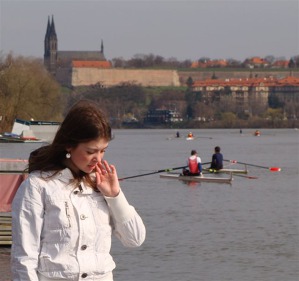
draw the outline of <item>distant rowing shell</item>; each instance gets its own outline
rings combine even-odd
[[[232,173],[230,173],[230,177],[228,178],[216,177],[198,176],[185,176],[178,174],[172,173],[168,173],[166,174],[160,174],[160,178],[173,179],[184,181],[195,182],[205,182],[222,183],[226,183],[230,184],[232,181],[233,180]]]

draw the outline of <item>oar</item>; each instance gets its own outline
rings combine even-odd
[[[156,174],[164,172],[170,172],[174,170],[182,169],[187,167],[187,165],[184,166],[172,168],[163,169],[152,172],[142,174],[120,178],[119,181],[121,181],[127,179],[135,178],[144,176]],[[205,163],[200,163],[203,165],[210,163],[211,162],[207,162]]]
[[[0,170],[0,174],[27,174],[28,172],[29,171],[23,170]]]
[[[132,176],[124,177],[125,178],[120,178],[119,181],[126,180],[124,179],[129,179],[139,177],[155,174],[165,172],[169,172],[175,170],[186,168],[188,166],[182,166],[180,167],[170,168],[158,170],[153,172],[146,173]]]
[[[236,160],[222,160],[224,161],[232,163],[236,163],[243,164],[249,166],[261,168],[267,169],[273,172],[276,172],[281,171],[281,168],[277,167],[269,167],[257,165],[246,163],[240,162]]]
[[[207,137],[202,136],[198,137],[195,137],[195,139],[201,138],[205,138],[212,139],[212,137]]]

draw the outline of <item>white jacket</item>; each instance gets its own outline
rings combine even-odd
[[[81,187],[70,184],[73,177],[70,169],[65,169],[50,179],[40,177],[40,172],[31,173],[27,179],[20,185],[12,204],[12,234],[13,242],[11,251],[12,263],[12,276],[14,281],[37,281],[39,275],[54,279],[81,280],[100,280],[104,274],[110,272],[115,268],[115,264],[110,254],[111,242],[111,233],[115,234],[125,246],[130,247],[140,246],[144,241],[146,232],[142,220],[135,210],[133,206],[130,206],[122,192],[115,198],[106,197],[81,183]]]

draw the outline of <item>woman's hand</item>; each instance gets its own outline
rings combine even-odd
[[[117,174],[116,169],[114,165],[109,165],[107,161],[103,159],[102,163],[98,163],[96,167],[96,181],[98,190],[105,196],[110,197],[115,197],[119,194],[120,190],[120,187]]]

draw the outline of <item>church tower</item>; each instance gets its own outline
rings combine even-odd
[[[52,14],[52,20],[50,23],[50,17],[48,17],[48,20],[46,33],[44,43],[44,64],[45,66],[51,74],[55,75],[56,72],[57,58],[58,42],[56,33],[55,29],[54,18]]]
[[[104,53],[104,47],[103,40],[101,40],[101,49],[100,51],[103,55]]]

